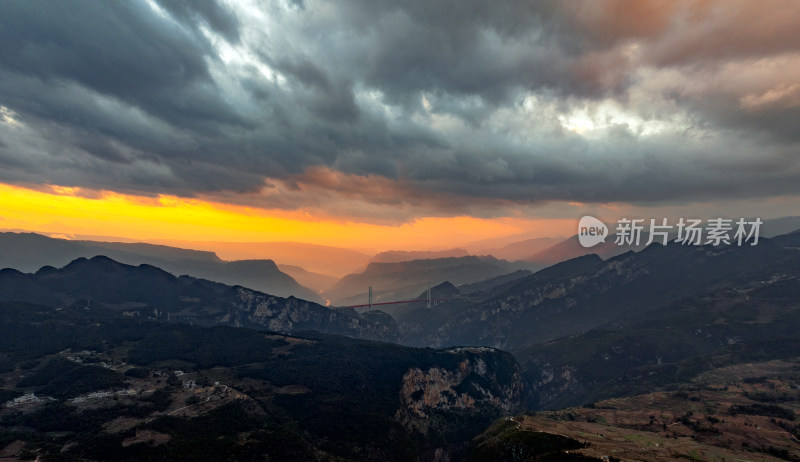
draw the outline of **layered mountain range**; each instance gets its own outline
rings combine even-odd
[[[47,265],[31,275],[11,269],[0,270],[0,301],[35,303],[50,306],[61,307],[84,302],[88,308],[96,304],[112,309],[126,317],[167,321],[177,321],[203,325],[223,325],[259,328],[277,332],[294,332],[311,330],[387,341],[400,341],[394,321],[387,315],[377,311],[360,314],[351,309],[332,310],[318,304],[293,297],[283,298],[239,286],[232,286],[187,276],[178,277],[150,265],[135,266],[123,264],[102,256],[89,259],[80,258],[59,269]]]

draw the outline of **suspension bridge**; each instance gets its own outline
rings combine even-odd
[[[373,293],[372,286],[369,286],[368,304],[349,305],[341,306],[344,308],[367,308],[371,309],[375,306],[410,303],[416,303],[425,302],[427,308],[432,308],[441,302],[447,301],[449,299],[440,297],[434,298],[431,295],[431,290],[429,287],[426,292],[426,298],[383,302],[373,302]]]

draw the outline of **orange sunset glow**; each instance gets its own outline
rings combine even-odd
[[[533,220],[516,218],[484,219],[469,217],[438,217],[424,218],[396,226],[359,223],[345,220],[315,219],[303,213],[257,209],[162,195],[155,198],[127,195],[106,191],[91,191],[53,186],[49,187],[49,192],[4,184],[0,184],[0,201],[3,205],[1,226],[7,229],[23,229],[64,236],[85,235],[164,241],[215,241],[238,242],[293,241],[382,251],[397,248],[420,249],[452,247],[462,243],[493,237],[531,232],[553,235],[568,234],[574,226],[574,219]]]

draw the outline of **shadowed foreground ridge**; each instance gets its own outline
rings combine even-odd
[[[162,321],[185,322],[203,325],[225,325],[257,328],[286,333],[308,330],[379,340],[398,341],[399,335],[392,319],[381,312],[358,313],[347,309],[333,310],[315,303],[291,297],[287,298],[273,296],[239,286],[231,286],[186,276],[177,277],[158,268],[148,265],[132,266],[119,263],[106,257],[99,256],[91,259],[80,258],[60,269],[44,267],[34,274],[25,274],[9,269],[0,271],[0,300],[38,303],[56,306],[64,306],[83,300],[89,305],[98,303],[113,309],[122,316]]]
[[[490,349],[421,349],[315,333],[297,336],[233,327],[204,327],[121,318],[115,310],[83,302],[59,308],[8,302],[0,303],[0,377],[3,382],[0,399],[10,402],[0,410],[0,442],[21,456],[35,452],[49,459],[112,460],[262,460],[265,455],[272,460],[433,460],[440,456],[457,454],[495,418],[521,410],[520,369],[510,354]]]

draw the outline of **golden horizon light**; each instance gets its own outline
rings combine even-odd
[[[548,237],[568,234],[574,224],[573,219],[530,219],[513,217],[493,218],[479,218],[468,216],[444,217],[422,217],[415,220],[394,225],[368,223],[336,218],[316,218],[303,211],[271,210],[168,195],[149,197],[53,185],[35,189],[0,183],[0,228],[24,230],[68,237],[77,235],[110,237],[145,242],[167,241],[178,242],[296,242],[347,248],[370,249],[375,251],[396,250],[424,250],[452,248],[474,241],[526,233],[537,233]]]

